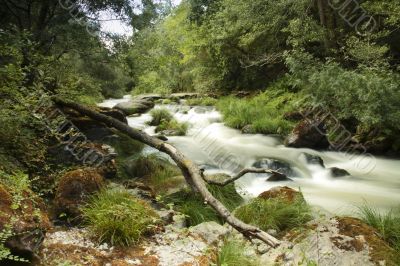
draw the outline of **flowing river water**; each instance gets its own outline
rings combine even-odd
[[[357,207],[366,203],[383,211],[400,205],[400,160],[381,158],[369,156],[358,156],[336,152],[321,152],[309,149],[298,149],[285,147],[279,137],[256,134],[243,134],[239,131],[228,127],[223,124],[221,114],[212,107],[191,107],[183,105],[156,105],[156,108],[167,108],[179,122],[188,122],[190,126],[187,136],[168,137],[168,141],[179,149],[187,156],[206,170],[206,174],[221,173],[233,174],[245,167],[257,166],[284,169],[291,181],[272,182],[267,180],[268,174],[247,174],[235,183],[237,188],[245,198],[255,197],[261,193],[275,186],[288,186],[302,191],[306,200],[312,205],[316,205],[336,214],[353,214],[357,211]],[[149,113],[136,117],[128,117],[128,122],[130,126],[153,135],[155,128],[145,124],[152,119]],[[352,176],[334,178],[328,168],[337,167],[348,171]],[[122,99],[113,99],[104,101],[100,106],[113,108],[116,104],[129,100],[130,96],[126,96]],[[323,159],[325,167],[318,164],[307,162],[305,154],[316,155]]]

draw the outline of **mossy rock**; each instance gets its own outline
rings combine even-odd
[[[103,188],[105,184],[103,176],[96,170],[91,168],[84,169],[79,169],[66,173],[59,181],[56,192],[55,200],[54,202],[56,215],[67,215],[68,218],[72,218],[74,223],[77,223],[81,221],[81,214],[80,206],[84,204],[88,199],[92,195]]]
[[[339,248],[350,249],[361,251],[363,243],[359,243],[361,242],[356,240],[362,235],[369,247],[369,251],[371,259],[376,265],[381,265],[380,262],[385,261],[386,265],[399,265],[400,261],[399,254],[383,240],[377,230],[371,226],[368,225],[361,220],[356,218],[350,217],[336,217],[338,229],[340,234],[348,236],[353,238],[353,241],[348,242],[346,246],[341,245]]]
[[[284,200],[288,202],[294,202],[295,200],[300,198],[300,199],[304,200],[302,193],[295,190],[286,186],[283,187],[279,186],[280,187],[275,187],[271,189],[260,194],[258,197],[259,198],[267,200],[270,199],[274,199],[278,198]]]

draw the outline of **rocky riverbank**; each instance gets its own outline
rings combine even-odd
[[[11,182],[17,178],[12,175],[4,175],[0,182],[3,188],[0,219],[2,228],[13,225],[4,244],[16,257],[8,256],[9,262],[16,263],[21,258],[29,260],[35,265],[175,265],[179,266],[196,265],[237,265],[227,261],[235,254],[234,261],[245,261],[251,265],[361,265],[396,265],[398,254],[379,230],[356,218],[333,215],[319,208],[309,206],[301,192],[277,184],[271,189],[260,194],[257,199],[243,201],[233,186],[223,190],[211,190],[239,217],[246,219],[246,211],[256,211],[249,221],[281,240],[281,244],[274,249],[259,241],[245,239],[242,234],[216,217],[212,210],[195,194],[189,191],[176,167],[166,160],[155,157],[140,157],[143,146],[133,143],[102,124],[81,116],[71,110],[63,110],[79,129],[93,142],[89,145],[107,158],[99,166],[90,168],[83,166],[60,147],[49,147],[51,162],[63,166],[47,186],[44,200],[37,195],[44,187],[36,187],[46,181],[47,176],[37,176],[40,182],[31,182],[26,177],[23,185]],[[123,191],[127,201],[142,206],[157,217],[138,239],[128,245],[111,244],[112,239],[100,241],[88,224],[85,208],[103,191]],[[296,174],[290,165],[276,160],[261,161],[253,167],[267,167],[277,171],[287,181]],[[121,213],[117,212],[120,201],[105,208],[116,219],[128,219],[133,213],[126,213],[126,208],[122,206]],[[126,113],[120,109],[103,108],[98,110],[127,124]],[[323,158],[305,153],[305,161],[326,168]],[[331,172],[337,176],[349,176],[344,170],[331,168]],[[283,181],[280,176],[271,175],[269,182]],[[158,97],[142,98],[148,101],[160,101]],[[288,223],[294,219],[305,222]],[[296,199],[301,199],[301,204],[297,205]],[[298,220],[303,214],[305,219]]]

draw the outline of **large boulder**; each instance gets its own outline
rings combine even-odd
[[[115,159],[117,155],[116,151],[109,145],[91,142],[87,142],[83,143],[78,143],[77,147],[71,146],[67,147],[74,148],[73,150],[68,150],[66,146],[56,144],[49,147],[47,151],[47,156],[50,162],[56,164],[61,164],[70,166],[75,165],[88,165],[95,166],[101,171],[103,176],[107,178],[112,178],[116,176],[117,172],[117,168],[116,164]]]
[[[29,189],[12,188],[2,184],[0,184],[0,232],[2,232],[3,237],[6,236],[5,246],[11,251],[11,254],[31,261],[37,257],[37,254],[42,243],[46,232],[51,226],[49,219],[45,211],[45,205],[41,198],[36,195]],[[6,234],[9,229],[10,234]],[[9,265],[4,260],[5,265]]]
[[[150,100],[144,99],[135,99],[130,101],[117,104],[114,108],[122,111],[127,115],[139,114],[144,113],[153,108],[154,107],[154,103]]]
[[[84,169],[80,169],[68,172],[61,178],[58,184],[54,204],[55,202],[55,209],[56,215],[60,216],[62,214],[66,215],[73,222],[80,222],[81,218],[81,212],[80,208],[88,199],[92,195],[104,187],[105,184],[103,176],[98,173],[95,169],[88,168]]]
[[[304,119],[294,128],[292,132],[285,141],[286,146],[290,147],[299,148],[306,148],[317,149],[321,150],[326,149],[330,146],[326,133],[325,127],[323,123],[317,120],[312,120]]]

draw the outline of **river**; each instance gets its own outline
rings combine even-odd
[[[190,107],[183,105],[156,105],[156,108],[167,108],[179,122],[188,122],[190,126],[187,136],[178,137],[169,137],[167,141],[175,146],[196,163],[206,169],[206,173],[222,173],[232,174],[245,167],[251,167],[255,163],[264,167],[275,166],[284,167],[291,181],[270,182],[265,180],[269,177],[265,174],[247,174],[235,183],[238,189],[245,198],[252,198],[275,186],[288,186],[302,191],[306,200],[312,205],[318,206],[336,214],[355,214],[357,207],[365,203],[375,207],[382,211],[386,211],[400,204],[400,160],[381,158],[370,156],[357,156],[349,154],[336,152],[321,152],[309,149],[298,149],[285,147],[279,137],[256,134],[243,134],[237,130],[226,127],[222,122],[222,118],[219,112],[212,107]],[[149,134],[155,134],[154,129],[145,123],[151,120],[151,116],[147,113],[137,117],[128,117],[128,122],[130,126],[144,131]],[[328,168],[337,167],[348,171],[352,176],[338,178],[332,177]],[[307,162],[304,153],[318,156],[323,159],[325,167]],[[104,101],[100,106],[113,108],[116,104],[129,100],[130,96],[126,96],[122,99],[112,99]],[[146,152],[154,152],[149,148]]]

